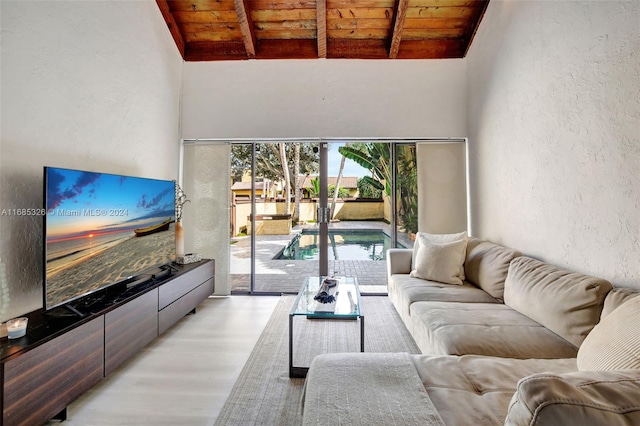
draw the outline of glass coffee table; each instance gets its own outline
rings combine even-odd
[[[312,319],[337,320],[360,320],[360,350],[364,353],[364,316],[361,310],[361,298],[357,278],[344,276],[332,277],[338,280],[338,286],[336,292],[336,301],[330,306],[320,303],[314,299],[325,277],[307,277],[299,292],[289,315],[289,377],[305,378],[309,367],[299,367],[293,366],[293,334],[294,316],[305,316]]]

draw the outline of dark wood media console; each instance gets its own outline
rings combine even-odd
[[[2,408],[1,426],[42,424],[53,418],[65,419],[67,406],[81,395],[108,375],[185,315],[191,312],[214,291],[215,264],[213,260],[205,260],[194,264],[184,265],[174,265],[177,271],[168,276],[153,280],[137,288],[129,289],[124,286],[119,295],[117,289],[109,288],[104,294],[91,296],[100,302],[87,303],[88,312],[83,317],[73,316],[47,316],[41,310],[28,314],[29,322],[26,336],[14,340],[0,339],[0,401]]]

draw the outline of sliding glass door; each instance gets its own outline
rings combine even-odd
[[[386,293],[386,249],[393,247],[411,248],[418,227],[433,233],[444,232],[444,219],[460,216],[455,225],[466,217],[466,204],[450,205],[449,199],[454,192],[465,198],[465,165],[456,158],[464,159],[465,145],[448,141],[396,141],[352,139],[348,140],[300,140],[201,141],[185,143],[184,175],[194,182],[186,194],[198,199],[202,194],[208,199],[213,186],[226,189],[225,196],[215,198],[216,210],[228,214],[211,217],[208,211],[191,204],[197,225],[227,231],[227,236],[217,235],[207,242],[214,247],[227,249],[227,256],[215,255],[226,263],[216,263],[217,291],[226,279],[217,277],[227,265],[226,289],[233,293],[267,294],[296,293],[306,276],[329,275],[357,276],[364,293],[381,294]],[[456,187],[442,186],[451,180],[451,174],[456,176]],[[196,230],[191,238],[200,239],[209,234]],[[227,160],[221,160],[215,152],[227,152]],[[455,158],[449,147],[455,148]],[[212,182],[205,182],[209,175]]]
[[[230,271],[233,293],[262,293],[267,294],[296,293],[306,276],[319,274],[317,246],[319,238],[317,232],[302,233],[303,228],[317,231],[316,209],[317,191],[317,175],[319,164],[319,142],[312,140],[296,141],[258,141],[233,143],[231,150],[232,180],[231,209],[234,222],[230,248],[232,259]]]
[[[233,143],[231,148],[232,188],[231,202],[232,230],[230,250],[232,254],[231,279],[233,292],[266,293],[296,293],[307,276],[357,276],[366,293],[386,293],[385,251],[392,246],[389,222],[392,204],[390,178],[390,143],[381,143],[315,140],[296,141],[258,141]]]
[[[254,265],[252,239],[247,237],[251,231],[251,217],[253,209],[252,199],[255,191],[255,180],[252,167],[254,151],[253,144],[239,142],[230,144],[230,185],[231,189],[230,196],[230,229],[229,248],[231,260],[230,265],[230,274],[231,292],[240,293],[247,293],[252,290],[253,272]]]
[[[344,141],[331,141],[329,152],[329,208],[331,220],[328,226],[328,269],[329,275],[357,277],[362,294],[386,294],[386,250],[392,247],[390,225],[392,217],[391,152],[392,143],[388,142],[356,140]]]
[[[363,293],[386,294],[386,250],[394,246],[411,247],[410,235],[417,230],[417,213],[415,143],[400,143],[354,140],[323,140],[319,141],[261,141],[232,144],[232,216],[236,218],[230,248],[235,260],[231,264],[232,291],[258,293],[295,293],[307,276],[357,276]]]

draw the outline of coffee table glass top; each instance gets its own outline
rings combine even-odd
[[[360,302],[360,293],[356,277],[346,276],[341,276],[331,277],[338,280],[338,287],[335,294],[337,299],[331,308],[313,299],[318,292],[324,277],[308,277],[297,296],[292,308],[290,315],[302,315],[318,317],[335,318],[356,318],[361,317]]]

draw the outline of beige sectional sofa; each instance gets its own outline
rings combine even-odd
[[[588,333],[599,320],[605,296],[613,286],[605,280],[567,271],[522,255],[517,251],[471,237],[467,245],[465,262],[465,282],[461,285],[444,284],[411,276],[413,251],[409,249],[389,249],[387,261],[389,297],[423,353],[461,355],[468,354],[502,356],[512,358],[560,358],[575,357],[579,346]]]
[[[571,272],[522,255],[518,251],[471,237],[467,243],[459,285],[415,277],[418,250],[392,249],[387,253],[389,297],[424,355],[392,354],[327,354],[314,359],[307,377],[303,407],[303,424],[331,424],[538,425],[579,424],[583,425],[640,424],[640,299],[636,290],[614,288],[605,280]]]

